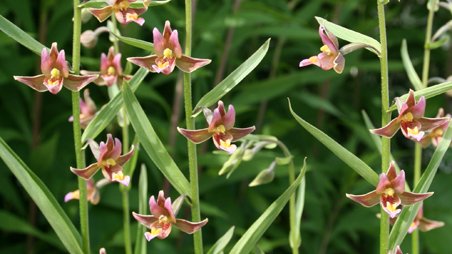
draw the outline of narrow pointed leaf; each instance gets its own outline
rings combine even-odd
[[[326,134],[312,125],[307,122],[300,117],[293,111],[289,99],[289,108],[293,116],[297,122],[319,141],[324,145],[340,159],[360,175],[368,182],[373,185],[376,186],[378,182],[378,176],[372,168],[359,158],[338,143]]]
[[[452,89],[452,81],[448,81],[439,84],[422,89],[414,92],[415,98],[417,101],[421,96],[425,96],[426,99],[428,99],[444,93]],[[400,97],[401,101],[406,101],[407,97],[408,97],[408,93]],[[394,103],[389,109],[389,111],[392,111],[397,109],[396,105]]]
[[[116,37],[122,42],[131,46],[145,50],[150,52],[154,52],[154,47],[153,43],[138,39],[129,37],[122,36],[116,33],[111,33]]]
[[[149,7],[151,7],[163,5],[168,3],[172,0],[152,0],[148,6]],[[131,3],[130,6],[132,8],[139,8],[143,6],[143,1],[136,1],[138,2]]]
[[[11,22],[1,15],[0,16],[0,30],[2,31],[8,36],[25,47],[37,54],[40,55],[42,50],[42,49],[46,47],[43,45],[24,31]]]
[[[315,17],[320,25],[326,27],[326,29],[337,37],[352,43],[359,43],[363,44],[368,45],[367,49],[379,55],[381,51],[381,45],[378,41],[373,38],[355,31],[346,28],[328,21],[320,17]]]
[[[413,192],[418,193],[424,193],[428,191],[439,166],[444,156],[450,145],[452,137],[452,125],[450,120],[449,125],[447,130],[443,136],[443,138],[435,150],[427,167],[421,177]],[[393,250],[396,246],[401,244],[407,232],[409,227],[414,219],[422,203],[423,202],[419,202],[411,206],[407,206],[403,209],[391,231],[389,238],[389,248]]]
[[[298,194],[296,195],[295,214],[295,223],[294,232],[291,232],[290,237],[290,243],[291,247],[294,246],[298,249],[300,247],[302,242],[301,233],[300,231],[301,227],[302,214],[304,209],[305,195],[306,181],[305,183],[306,178],[303,178],[299,187],[298,188]]]
[[[180,194],[184,195],[191,196],[189,182],[177,166],[161,141],[158,137],[140,104],[127,83],[124,83],[123,88],[123,94],[125,107],[131,123],[145,151],[159,169]]]
[[[105,0],[93,0],[86,2],[79,5],[78,7],[81,8],[102,8],[108,5]]]
[[[402,42],[401,51],[401,55],[404,67],[407,73],[409,79],[415,90],[419,90],[423,88],[422,82],[415,70],[411,61],[411,59],[408,52],[406,40],[404,39]]]
[[[115,118],[117,114],[120,110],[123,104],[123,98],[121,94],[117,94],[110,102],[103,106],[89,124],[83,133],[82,138],[82,142],[85,142],[89,139],[93,139],[105,129],[111,122]],[[132,91],[136,90],[146,76],[148,72],[145,68],[140,68],[135,74],[129,82],[130,87]]]
[[[230,74],[210,91],[201,98],[195,107],[193,111],[193,116],[195,116],[201,112],[203,107],[208,107],[212,105],[217,103],[223,96],[229,92],[245,78],[251,71],[255,69],[262,60],[266,54],[269,48],[270,42],[269,38],[258,50]]]
[[[1,137],[0,140],[0,157],[4,162],[8,168],[15,176],[45,217],[63,244],[70,253],[83,253],[81,245],[81,237],[72,223],[51,192],[45,185],[25,164],[4,141]]]
[[[306,172],[306,159],[300,173],[296,180],[288,187],[284,193],[267,208],[264,212],[248,229],[245,233],[234,246],[230,252],[232,254],[245,254],[250,253],[257,244],[260,239],[264,233],[270,226],[279,215],[279,214],[285,206],[300,184]]]
[[[230,241],[232,239],[235,227],[233,226],[220,238],[219,238],[217,242],[211,247],[207,253],[208,254],[219,254],[223,253],[224,249]]]
[[[139,202],[139,209],[138,213],[141,214],[147,214],[148,200],[148,189],[147,174],[146,165],[142,164],[139,177],[138,192],[139,198],[138,196]],[[134,254],[146,254],[147,250],[147,246],[145,240],[144,234],[145,232],[145,228],[141,226],[137,227],[137,232],[135,244]]]

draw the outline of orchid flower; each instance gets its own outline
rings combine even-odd
[[[418,229],[423,232],[425,232],[444,226],[444,222],[440,221],[431,220],[424,217],[423,214],[423,208],[421,207],[418,212],[414,220],[411,224],[408,230],[408,233],[412,233],[414,230]]]
[[[231,143],[249,134],[255,130],[254,126],[246,128],[234,128],[235,120],[235,110],[233,106],[229,104],[228,112],[226,112],[222,101],[219,101],[217,108],[215,108],[213,112],[208,109],[204,109],[204,114],[209,125],[207,128],[196,130],[190,130],[181,128],[177,128],[180,133],[192,142],[196,144],[203,142],[212,137],[214,143],[217,148],[225,151],[231,154],[237,149],[237,146]]]
[[[150,197],[149,203],[151,215],[143,215],[132,212],[134,218],[139,222],[145,226],[150,229],[150,232],[145,232],[145,238],[149,241],[156,237],[160,239],[165,239],[170,234],[172,226],[173,225],[178,228],[182,231],[186,233],[191,234],[197,231],[207,224],[208,219],[198,222],[191,222],[186,220],[175,218],[175,212],[176,208],[174,208],[170,198],[165,198],[163,191],[160,191],[157,200],[155,200],[154,195]]]
[[[96,142],[92,141],[89,142],[90,148],[94,155],[97,160],[97,162],[90,165],[85,168],[81,169],[74,168],[70,168],[73,173],[77,175],[86,180],[90,179],[99,169],[102,169],[103,176],[110,181],[116,181],[128,187],[130,180],[130,176],[124,175],[122,170],[122,166],[130,159],[134,152],[133,144],[129,152],[121,156],[121,142],[118,138],[113,139],[111,134],[107,134],[107,143],[102,142],[98,145]]]
[[[69,74],[69,69],[65,59],[65,50],[58,51],[56,42],[53,42],[49,52],[46,47],[41,50],[41,70],[42,74],[34,76],[14,76],[14,79],[25,84],[39,92],[49,91],[53,94],[60,92],[63,86],[72,91],[79,91],[91,82],[96,79],[96,76],[82,76]]]
[[[448,121],[443,124],[433,129],[425,135],[423,137],[420,141],[423,147],[427,147],[432,142],[433,146],[437,147],[439,143],[442,139],[443,135],[446,130],[448,126],[449,122]],[[441,118],[445,117],[450,119],[451,115],[449,114],[445,115],[444,110],[443,108],[440,108],[436,116],[436,118]]]
[[[337,39],[334,35],[327,31],[324,26],[319,26],[319,34],[322,41],[324,45],[320,48],[321,54],[320,52],[317,56],[313,56],[307,59],[302,60],[299,65],[299,67],[304,67],[312,64],[316,65],[324,70],[328,70],[333,69],[339,74],[343,71],[345,63],[345,59],[339,49],[339,44]]]
[[[399,116],[391,121],[385,126],[381,128],[372,130],[370,131],[375,134],[391,138],[400,128],[404,136],[415,141],[420,142],[426,133],[426,132],[448,123],[450,118],[446,117],[440,118],[425,118],[424,115],[426,103],[424,96],[420,97],[419,102],[415,102],[414,91],[410,89],[409,96],[405,102],[401,102],[399,98],[396,98],[396,103],[399,115]]]
[[[127,60],[137,65],[147,69],[151,72],[157,73],[161,73],[168,75],[173,71],[176,66],[185,73],[190,73],[201,67],[205,66],[212,61],[209,59],[204,59],[194,58],[187,56],[182,53],[182,49],[179,42],[177,30],[172,30],[169,21],[166,21],[162,35],[157,28],[153,28],[153,39],[155,54],[143,57],[129,57]]]
[[[87,200],[91,202],[94,205],[98,204],[100,200],[100,195],[98,187],[96,185],[92,179],[90,179],[86,181],[87,187]],[[80,198],[80,192],[77,188],[77,190],[67,193],[64,198],[64,202],[67,202],[71,200],[78,199]]]
[[[391,163],[387,172],[380,174],[379,182],[375,190],[363,195],[346,194],[346,196],[356,202],[357,202],[366,207],[372,207],[379,203],[385,212],[389,214],[390,218],[394,218],[401,212],[400,205],[411,205],[427,198],[433,194],[432,192],[424,193],[416,193],[405,191],[405,173],[402,169],[397,176],[393,162]]]
[[[136,2],[136,0],[107,0],[108,6],[101,8],[92,8],[88,10],[101,22],[105,21],[108,17],[109,18],[113,13],[120,24],[126,24],[131,22],[135,22],[141,26],[144,24],[145,20],[139,16],[147,10],[147,6],[143,4],[143,8],[130,8],[131,3]]]
[[[89,95],[89,90],[85,88],[84,93],[84,100],[80,98],[80,125],[82,129],[85,129],[89,123],[94,117],[96,113],[97,109],[95,104],[94,102]],[[73,121],[73,116],[72,115],[69,119],[69,123]]]

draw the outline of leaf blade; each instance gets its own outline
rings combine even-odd
[[[401,55],[403,63],[404,66],[408,77],[415,90],[419,90],[423,88],[422,82],[415,70],[408,52],[407,43],[405,38],[402,42],[401,51]]]
[[[224,249],[230,241],[232,239],[235,227],[233,225],[223,236],[219,238],[215,244],[211,247],[207,253],[208,254],[220,254],[222,253]]]

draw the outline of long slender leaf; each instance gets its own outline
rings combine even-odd
[[[164,175],[180,194],[191,196],[190,186],[188,181],[184,175],[177,166],[160,140],[154,130],[144,111],[127,83],[124,83],[123,88],[123,94],[126,110],[130,119],[130,121],[145,151]]]
[[[87,2],[86,2],[79,5],[78,7],[81,8],[102,8],[108,5],[108,3],[104,0],[92,0]]]
[[[448,81],[439,84],[422,89],[414,92],[415,98],[417,99],[422,96],[425,96],[426,99],[428,99],[444,93],[452,89],[452,81]],[[406,101],[407,97],[408,97],[408,93],[404,95],[399,98],[403,101]],[[389,109],[389,111],[393,111],[393,110],[397,109],[396,105],[394,103]]]
[[[121,94],[117,94],[110,102],[103,106],[89,124],[83,133],[82,138],[82,142],[85,142],[89,139],[93,139],[106,128],[115,117],[120,110],[123,103],[123,98]],[[132,91],[136,91],[136,90],[146,76],[148,72],[145,68],[140,68],[135,74],[129,82]]]
[[[197,104],[194,109],[193,114],[195,116],[201,112],[203,107],[208,107],[214,104],[230,91],[244,79],[262,60],[266,54],[268,50],[270,43],[270,39],[268,39],[258,50],[222,81],[218,84],[210,91],[201,98]]]
[[[0,30],[2,31],[11,38],[17,42],[21,44],[35,53],[39,55],[40,55],[42,50],[42,49],[46,47],[43,45],[24,31],[11,22],[1,15],[0,16]]]
[[[4,141],[1,137],[0,140],[0,156],[9,169],[15,176],[20,183],[27,192],[43,214],[56,233],[59,238],[70,253],[83,253],[81,245],[81,237],[72,223],[53,195],[45,185],[25,164]]]
[[[207,253],[208,254],[222,254],[224,249],[230,241],[232,239],[235,227],[233,226],[220,238],[219,238],[217,242],[211,247]]]
[[[168,3],[172,0],[152,0],[148,6],[149,7],[153,7],[163,5]],[[138,8],[142,7],[143,1],[136,1],[138,2],[131,3],[130,7],[133,8]],[[140,5],[141,3],[141,7]]]
[[[304,164],[299,175],[295,181],[288,187],[284,193],[267,208],[264,212],[248,229],[245,233],[233,247],[230,252],[232,254],[243,254],[251,252],[257,243],[264,233],[270,226],[285,206],[290,198],[294,193],[300,184],[306,172],[306,158]]]
[[[111,33],[115,36],[121,41],[124,43],[137,48],[143,49],[147,51],[154,52],[154,47],[153,43],[138,39],[129,37],[122,36],[116,33]]]
[[[319,24],[325,27],[328,31],[332,33],[337,37],[350,42],[355,43],[359,43],[363,44],[368,45],[367,49],[379,55],[381,51],[381,44],[376,40],[368,36],[341,26],[328,21],[320,17],[316,17]]]
[[[448,128],[438,146],[435,150],[427,167],[421,177],[418,183],[414,189],[414,193],[424,193],[428,191],[431,184],[436,174],[438,168],[444,156],[450,145],[452,137],[452,125],[450,120]],[[422,203],[423,202],[419,202],[411,206],[405,207],[402,211],[397,220],[391,231],[389,238],[389,245],[390,249],[394,249],[398,245],[400,245],[404,238],[406,234],[408,229],[415,217]]]
[[[305,179],[304,177],[298,189],[297,200],[296,199],[295,210],[295,222],[294,233],[290,234],[291,238],[290,239],[290,245],[299,248],[302,242],[301,233],[300,231],[302,214],[304,209],[305,197],[305,192],[306,184]]]
[[[141,167],[139,179],[138,189],[139,191],[139,212],[137,213],[143,214],[147,214],[148,200],[148,190],[147,173],[146,166],[143,164]],[[147,251],[147,247],[146,243],[144,240],[145,227],[140,226],[137,228],[137,232],[135,244],[134,254],[145,254]]]
[[[411,61],[411,59],[408,52],[406,39],[405,41],[405,38],[402,42],[401,51],[401,55],[403,63],[409,79],[415,90],[419,90],[423,88],[422,82],[415,70]]]
[[[360,175],[368,182],[373,185],[376,186],[378,182],[378,176],[372,168],[359,158],[355,155],[342,146],[326,134],[304,120],[300,117],[293,111],[289,99],[289,106],[291,113],[297,122],[319,141],[324,145],[340,159]]]

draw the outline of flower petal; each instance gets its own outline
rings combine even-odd
[[[81,169],[74,168],[70,167],[70,170],[75,174],[86,180],[89,180],[99,169],[97,163],[93,163],[85,168]]]
[[[209,139],[212,135],[213,134],[209,132],[207,128],[196,130],[190,130],[177,127],[177,129],[179,132],[180,133],[192,142],[196,144],[202,143],[203,142]]]
[[[378,184],[376,188],[376,192],[379,194],[384,193],[384,192],[388,187],[391,188],[391,182],[388,177],[387,174],[383,173],[382,172],[379,176],[379,180]]]
[[[155,53],[160,56],[163,56],[164,46],[164,41],[163,36],[157,28],[154,28],[153,31],[153,41]]]
[[[118,160],[117,158],[116,163],[122,166],[123,165],[133,156],[134,152],[134,146],[132,145],[129,152],[123,155],[118,157]]]
[[[346,194],[346,197],[366,207],[370,207],[374,206],[379,203],[380,199],[380,197],[376,192],[375,190],[368,193],[362,195]]]
[[[327,46],[333,52],[337,52],[338,50],[339,45],[337,39],[334,35],[327,31],[325,27],[321,26],[319,26],[319,34],[321,38],[323,44]]]
[[[255,130],[255,126],[251,126],[253,127],[241,128],[233,128],[228,131],[228,133],[232,135],[233,138],[232,141],[235,141],[249,134]]]
[[[43,84],[45,77],[42,73],[41,75],[31,76],[14,76],[14,79],[26,85],[39,92],[43,92],[48,90],[46,86]]]
[[[99,22],[103,22],[108,18],[110,17],[113,11],[112,6],[107,6],[102,8],[96,9],[93,8],[88,10],[97,18]]]
[[[147,69],[148,71],[155,72],[154,68],[151,66],[155,65],[155,63],[158,57],[157,55],[148,55],[150,56],[140,57],[131,57],[127,58],[127,61],[131,62],[134,64]],[[157,44],[154,44],[154,48],[156,45]],[[157,53],[157,50],[156,51]]]
[[[400,123],[398,118],[395,118],[385,126],[381,128],[377,129],[375,129],[369,130],[373,133],[378,135],[383,136],[390,138],[394,136],[394,134],[398,131],[400,127]]]
[[[41,52],[41,72],[44,74],[50,74],[52,67],[52,62],[53,62],[50,56],[49,52],[47,48],[43,48]],[[52,46],[53,48],[53,43]]]
[[[444,125],[447,126],[447,125],[450,120],[450,118],[449,117],[437,118],[426,118],[424,117],[417,119],[420,124],[421,124],[421,130],[427,131],[436,128],[440,127]]]
[[[432,230],[436,228],[442,227],[446,224],[445,223],[441,221],[431,220],[424,217],[420,219],[420,220],[418,228],[423,232],[426,232]]]
[[[206,59],[194,58],[188,56],[182,55],[181,58],[177,58],[176,61],[176,65],[179,69],[183,71],[183,72],[190,73],[210,63],[211,61],[210,59]]]
[[[67,78],[64,79],[64,81],[63,85],[68,89],[75,92],[79,91],[84,87],[93,81],[97,79],[97,76],[93,75],[88,76],[84,76],[74,75],[70,74]]]
[[[426,104],[426,101],[424,96],[421,96],[417,103],[412,107],[410,111],[413,115],[414,118],[419,118],[424,116]]]
[[[418,202],[423,200],[433,195],[433,192],[423,193],[418,193],[408,192],[406,191],[398,195],[401,201],[402,205],[411,205]]]
[[[405,190],[405,171],[403,170],[401,170],[399,174],[392,180],[391,181],[392,186],[395,191],[395,192],[399,194],[404,192]],[[394,167],[392,163],[391,162],[392,167]],[[395,168],[394,171],[395,173]]]
[[[207,224],[208,220],[209,219],[204,219],[203,221],[197,222],[191,222],[186,220],[180,219],[176,219],[176,221],[175,226],[181,230],[182,231],[188,234],[192,234],[202,228],[203,226]]]
[[[229,105],[228,110],[228,112],[224,115],[223,119],[223,123],[225,127],[226,130],[228,130],[232,129],[235,124],[235,114],[236,116],[235,110],[233,106],[234,105]]]
[[[173,31],[172,31],[168,41],[167,43],[169,43],[169,48],[173,50],[173,52],[177,59],[182,57],[182,49],[179,42],[178,36],[178,32],[179,31],[175,30]]]
[[[345,66],[345,59],[344,57],[340,52],[336,57],[333,62],[334,65],[333,68],[336,72],[336,73],[340,74],[342,73]]]
[[[157,217],[153,215],[144,215],[133,212],[132,213],[133,217],[140,223],[147,227],[148,228],[150,228],[150,225],[156,221],[158,221],[158,217]]]

